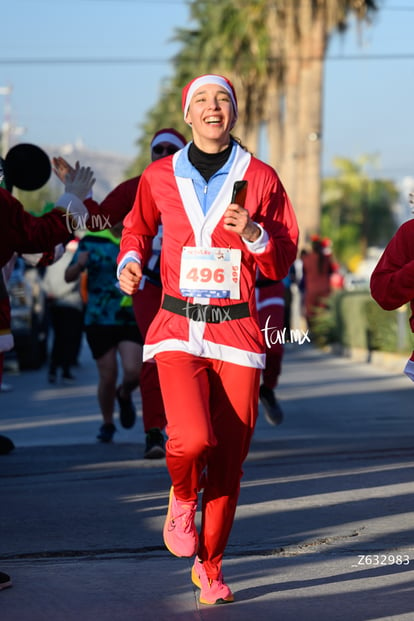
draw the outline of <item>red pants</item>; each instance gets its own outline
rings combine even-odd
[[[202,500],[202,518],[198,554],[205,565],[207,575],[213,579],[217,578],[234,519],[240,488],[240,481],[243,473],[242,464],[247,456],[257,417],[260,370],[211,359],[200,358],[179,352],[163,352],[156,356],[161,388],[166,409],[168,438],[166,460],[176,497],[183,501],[196,501],[201,475],[205,472],[204,489]]]
[[[142,403],[142,410],[144,431],[147,432],[153,428],[164,429],[166,424],[165,412],[159,382],[157,367],[156,362],[152,361],[143,363],[140,375],[140,388]],[[161,303],[162,289],[147,281],[143,289],[136,292],[133,297],[133,304],[134,312],[138,327],[144,340],[148,329],[148,328],[159,308]]]

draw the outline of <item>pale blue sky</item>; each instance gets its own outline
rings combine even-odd
[[[188,5],[180,0],[33,0],[0,0],[2,19],[2,35],[0,41],[0,86],[12,85],[11,108],[13,124],[25,128],[24,134],[14,139],[44,145],[61,145],[81,139],[88,148],[134,157],[136,153],[135,143],[139,135],[139,125],[158,98],[162,81],[173,73],[169,60],[179,48],[170,41],[176,27],[190,27]],[[332,157],[337,156],[355,158],[363,154],[379,154],[378,173],[397,180],[414,173],[413,129],[414,75],[414,0],[382,0],[382,8],[372,27],[365,27],[359,35],[354,25],[343,37],[335,34],[330,43],[325,73],[323,167],[325,174],[332,171]],[[144,62],[125,64],[60,63],[56,59],[90,59],[139,58]],[[4,119],[5,97],[0,95],[0,120]],[[12,62],[20,59],[33,59],[31,63]],[[52,63],[33,62],[40,59],[53,59]]]

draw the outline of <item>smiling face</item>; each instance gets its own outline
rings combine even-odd
[[[190,104],[185,119],[192,128],[193,140],[196,146],[207,153],[212,153],[221,151],[228,146],[230,139],[230,133],[235,121],[235,115],[233,105],[229,93],[223,88],[216,84],[205,84],[195,91],[190,101]]]

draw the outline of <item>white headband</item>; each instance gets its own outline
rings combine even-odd
[[[230,96],[233,106],[235,117],[237,120],[238,112],[237,105],[235,97],[233,92],[229,84],[225,79],[220,76],[216,75],[203,75],[193,81],[190,86],[186,95],[184,107],[184,120],[187,114],[191,99],[196,90],[202,86],[208,84],[215,84],[222,87]]]

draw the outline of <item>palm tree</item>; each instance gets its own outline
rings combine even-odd
[[[190,31],[183,29],[177,31],[176,40],[183,44],[183,50],[176,58],[177,75],[181,77],[183,84],[194,75],[213,72],[225,74],[232,80],[239,95],[239,121],[237,127],[238,134],[251,151],[258,150],[260,124],[264,115],[264,104],[268,80],[268,33],[266,29],[266,3],[261,0],[254,2],[247,2],[243,0],[224,0],[217,4],[206,0],[199,0],[191,4],[191,16],[198,24],[197,30]]]
[[[284,106],[285,111],[284,124],[284,142],[283,157],[279,167],[283,179],[297,212],[302,239],[306,241],[307,235],[319,231],[320,221],[322,123],[323,82],[324,78],[324,62],[330,37],[335,30],[343,32],[347,25],[347,17],[352,13],[360,23],[367,20],[377,9],[375,0],[293,0],[280,0],[279,11],[284,28],[284,46],[281,58],[274,61],[283,64]]]
[[[175,74],[164,89],[159,103],[149,116],[140,146],[146,148],[149,136],[162,126],[176,124],[178,129],[182,128],[180,96],[182,86],[196,75],[206,72],[226,73],[234,83],[239,97],[239,121],[236,129],[243,143],[253,152],[259,151],[260,128],[266,123],[269,161],[278,171],[295,207],[303,241],[311,233],[319,231],[320,218],[323,79],[324,61],[330,37],[335,30],[344,31],[350,12],[360,21],[367,20],[376,9],[376,0],[223,0],[216,2],[205,0],[194,0],[190,5],[190,14],[197,27],[190,29],[178,29],[174,39],[182,43],[182,49],[174,60]]]
[[[240,116],[237,129],[243,142],[253,151],[258,151],[260,126],[265,122],[267,126],[269,162],[278,170],[296,209],[303,241],[310,234],[319,230],[320,223],[321,165],[324,62],[330,37],[335,30],[344,32],[349,14],[354,14],[359,22],[366,21],[377,9],[375,0],[223,0],[219,3],[201,0],[191,3],[192,18],[199,26],[193,31],[180,30],[176,38],[184,44],[183,53],[176,58],[178,73],[183,74],[196,64],[200,72],[215,71],[228,74],[233,81],[239,94]],[[194,52],[198,62],[194,63]]]
[[[141,126],[142,136],[138,143],[140,154],[128,171],[129,175],[136,174],[148,163],[150,138],[160,127],[173,125],[183,133],[188,135],[182,118],[180,97],[182,86],[196,75],[215,72],[228,75],[235,85],[239,98],[239,121],[236,128],[236,136],[253,152],[258,150],[260,126],[265,114],[266,93],[268,85],[268,47],[265,10],[266,4],[261,0],[254,2],[246,2],[242,0],[224,0],[219,3],[212,3],[206,0],[194,1],[190,6],[191,19],[198,25],[193,29],[176,29],[174,40],[181,43],[181,49],[174,59],[175,72],[173,77],[165,84],[159,101],[149,114],[145,124]]]
[[[333,164],[336,172],[333,177],[324,179],[323,186],[323,204],[321,226],[322,234],[332,239],[336,257],[344,263],[357,256],[364,257],[369,246],[384,246],[389,239],[390,235],[397,227],[394,217],[393,208],[398,197],[398,190],[392,181],[376,179],[369,173],[369,169],[377,163],[375,156],[364,155],[354,161],[343,158],[335,158]]]

